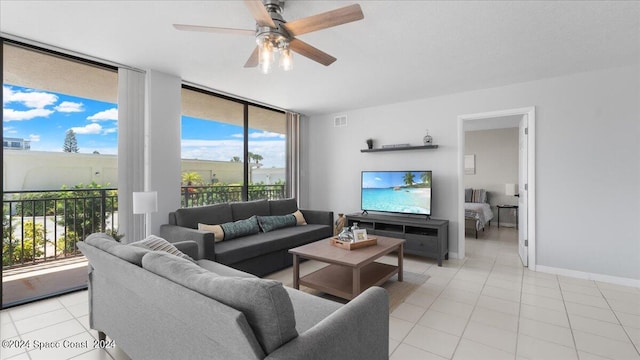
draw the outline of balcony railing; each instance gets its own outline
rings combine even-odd
[[[97,189],[75,189],[52,191],[14,191],[4,192],[3,205],[3,270],[28,265],[35,265],[43,262],[81,256],[75,244],[94,232],[105,232],[117,234],[117,189],[95,188]]]
[[[182,196],[181,207],[193,207],[227,202],[242,201],[242,185],[206,185],[204,186],[183,186],[181,189]],[[285,185],[250,185],[248,188],[248,200],[269,199],[267,200],[285,199]]]
[[[118,212],[117,189],[107,188],[76,189],[49,191],[4,191],[3,206],[3,244],[2,259],[3,269],[11,269],[80,256],[76,243],[83,240],[90,234],[96,232],[105,232],[114,235],[118,234]],[[209,186],[186,186],[181,188],[182,207],[192,207],[227,202],[242,201],[242,186],[218,185]],[[248,200],[267,199],[272,200],[285,198],[285,185],[249,185],[248,192]]]

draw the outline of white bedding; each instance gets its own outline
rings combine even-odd
[[[465,202],[465,218],[472,219],[476,219],[476,230],[480,230],[483,229],[486,223],[493,219],[493,213],[489,204],[487,203],[479,203]]]

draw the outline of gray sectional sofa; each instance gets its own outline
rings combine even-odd
[[[260,232],[230,240],[215,242],[213,232],[198,230],[198,224],[216,225],[230,223],[251,218],[253,216],[279,216],[292,214],[298,210],[296,199],[285,199],[283,200],[262,200],[211,205],[191,208],[182,208],[169,214],[168,224],[161,225],[160,236],[171,242],[191,240],[198,244],[200,251],[199,257],[218,262],[261,277],[292,265],[292,256],[287,251],[292,248],[332,236],[333,232],[333,211],[300,210],[308,224],[277,229],[269,232]]]
[[[142,246],[120,244],[105,234],[92,234],[83,242],[79,242],[78,247],[89,260],[89,300],[91,328],[99,331],[100,338],[108,336],[133,359],[225,359],[330,359],[335,360],[369,359],[388,359],[389,343],[389,303],[387,291],[378,287],[370,288],[345,305],[328,300],[287,287],[276,281],[262,279],[215,262],[198,258],[198,247],[194,241],[175,243],[175,247],[198,260],[192,260]]]

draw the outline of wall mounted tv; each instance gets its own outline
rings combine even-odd
[[[371,211],[410,214],[431,215],[432,195],[432,171],[362,171],[361,176],[361,208],[364,212]]]

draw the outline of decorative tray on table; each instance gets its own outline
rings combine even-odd
[[[330,239],[330,244],[337,247],[348,250],[351,250],[369,246],[376,245],[377,243],[377,238],[368,238],[367,240],[363,240],[355,242],[345,241],[339,240],[337,236]]]

